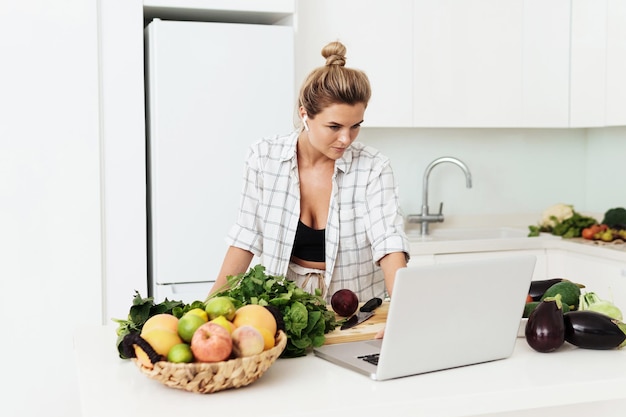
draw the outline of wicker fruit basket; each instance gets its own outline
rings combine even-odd
[[[192,392],[207,394],[229,389],[242,387],[250,384],[260,378],[264,373],[278,358],[286,347],[287,335],[281,330],[277,335],[275,346],[255,356],[242,357],[220,362],[208,363],[175,363],[164,361],[155,362],[152,369],[145,367],[135,358],[133,360],[143,374],[162,383],[167,386]]]

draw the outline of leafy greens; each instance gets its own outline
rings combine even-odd
[[[339,324],[333,312],[327,308],[327,304],[318,291],[314,294],[309,293],[296,286],[294,282],[283,277],[266,275],[263,265],[256,265],[246,273],[227,277],[226,289],[218,291],[208,297],[226,296],[231,298],[237,308],[247,304],[254,304],[276,307],[282,315],[288,340],[281,357],[286,358],[304,356],[311,348],[323,345],[326,333],[335,329]]]
[[[186,304],[181,301],[175,301],[166,299],[160,303],[154,303],[153,297],[149,297],[143,298],[138,291],[136,291],[131,305],[127,319],[111,319],[119,325],[116,330],[117,336],[117,341],[116,341],[119,357],[123,359],[130,359],[125,353],[122,344],[123,340],[126,335],[132,333],[141,333],[142,327],[149,318],[155,315],[164,313],[171,314],[179,318],[186,312],[197,307],[204,309],[204,303],[201,301],[195,301],[190,304]]]
[[[582,233],[582,230],[597,223],[596,219],[588,216],[583,215],[574,211],[570,218],[560,220],[555,216],[551,216],[551,218],[554,222],[554,226],[548,225],[533,225],[529,226],[529,237],[535,237],[540,235],[540,233],[548,233],[565,238],[571,238],[580,237]]]

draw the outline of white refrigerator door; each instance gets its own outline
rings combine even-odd
[[[155,20],[146,27],[146,55],[149,206],[150,287],[156,302],[165,297],[187,301],[205,298],[218,273],[227,248],[225,238],[230,227],[235,221],[241,192],[243,166],[247,148],[260,137],[286,133],[293,130],[295,109],[293,58],[293,28],[289,26],[167,21]]]

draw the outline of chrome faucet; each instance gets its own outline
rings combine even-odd
[[[430,173],[434,167],[442,163],[449,162],[459,166],[464,172],[466,179],[466,184],[467,188],[472,188],[472,181],[471,174],[466,164],[454,157],[440,157],[431,162],[426,168],[424,172],[423,179],[422,199],[421,214],[417,215],[409,215],[407,219],[408,223],[421,223],[421,235],[424,236],[428,235],[428,227],[431,222],[444,222],[444,217],[442,213],[443,206],[443,202],[440,203],[438,215],[429,213],[428,198],[428,181]]]

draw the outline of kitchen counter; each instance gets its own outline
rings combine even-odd
[[[366,377],[343,369],[310,354],[302,358],[280,359],[258,380],[247,387],[210,394],[198,394],[169,388],[141,374],[132,361],[119,359],[115,346],[115,327],[111,326],[84,327],[76,333],[75,343],[82,415],[92,417],[107,416],[130,417],[210,414],[224,416],[340,416],[364,414],[372,415],[455,416],[502,416],[515,417],[545,415],[550,411],[554,415],[600,415],[604,417],[622,416],[626,401],[626,350],[599,351],[579,349],[566,343],[559,351],[547,354],[535,352],[520,337],[511,358],[493,362],[381,382],[373,381]]]
[[[466,229],[460,228],[459,231],[465,235],[461,238],[447,237],[429,238],[424,239],[415,234],[408,234],[409,239],[411,256],[426,256],[440,254],[484,252],[496,251],[561,249],[576,253],[585,254],[601,258],[626,262],[626,243],[620,240],[608,243],[599,241],[592,241],[581,238],[565,239],[544,233],[537,237],[527,237],[528,230],[511,228],[498,228],[504,233],[504,237],[492,238],[481,237],[481,233],[491,229],[475,229],[478,237],[472,238],[471,233],[472,229]]]

